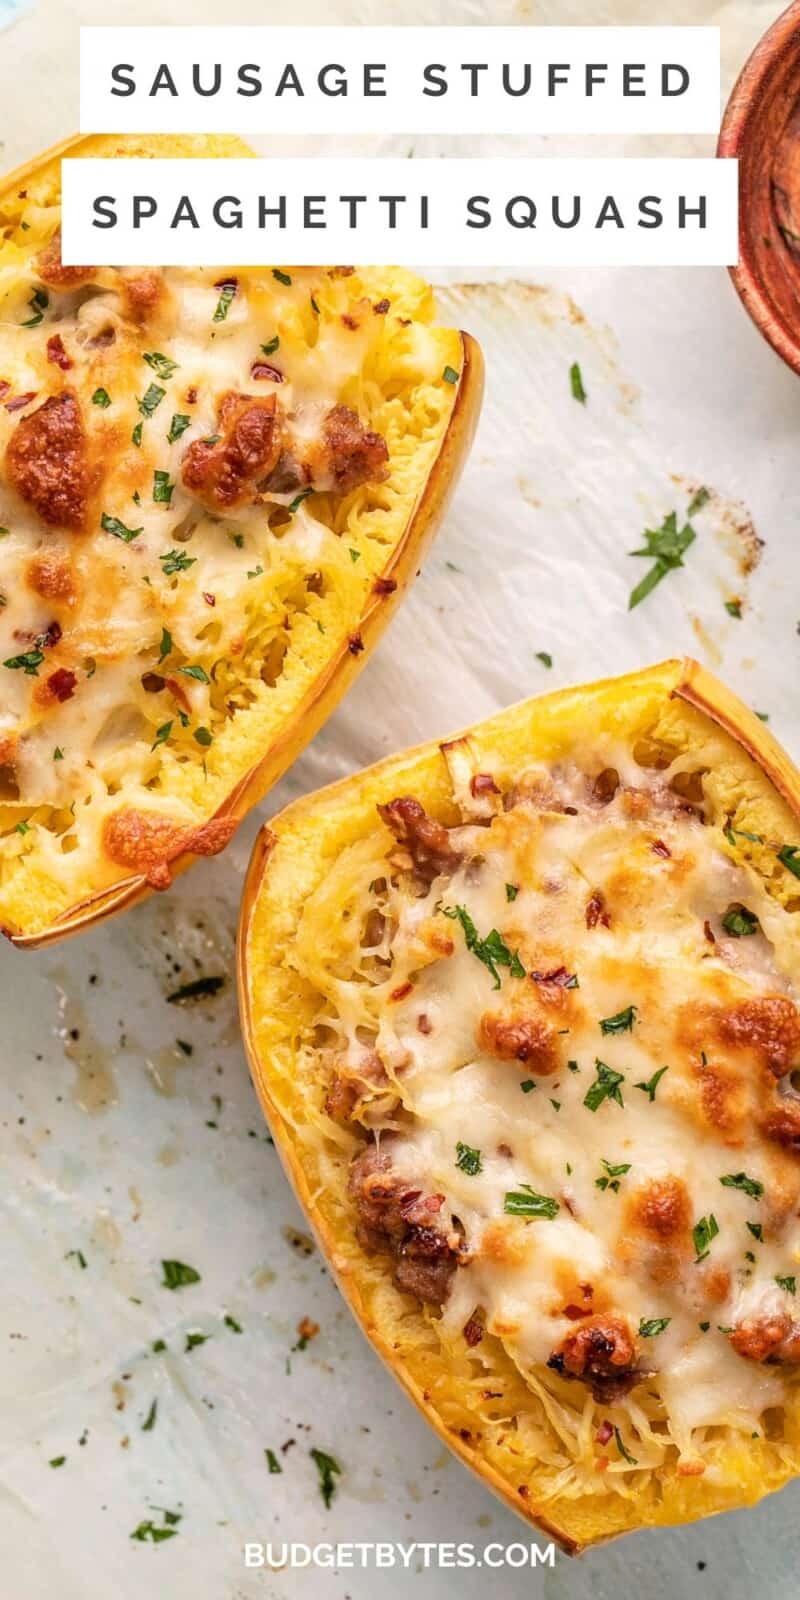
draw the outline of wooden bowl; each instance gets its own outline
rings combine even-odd
[[[729,100],[722,123],[717,152],[722,158],[739,158],[739,265],[729,270],[745,308],[768,341],[788,365],[800,373],[800,0],[794,0],[759,42],[742,71]]]

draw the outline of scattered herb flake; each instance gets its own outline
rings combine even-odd
[[[226,320],[230,306],[236,294],[238,285],[236,280],[225,280],[220,286],[220,295],[211,321],[220,322]]]
[[[162,1286],[174,1291],[178,1289],[201,1281],[201,1275],[191,1266],[174,1259],[166,1259],[161,1262],[163,1273]]]
[[[792,1295],[796,1295],[796,1278],[794,1275],[788,1276],[783,1276],[775,1275],[775,1281],[778,1286]]]
[[[296,495],[288,507],[289,514],[292,515],[297,511],[300,505],[313,491],[313,487],[308,487]]]
[[[264,1453],[268,1468],[269,1474],[281,1474],[283,1470],[279,1462],[275,1453],[270,1447],[264,1449]]]
[[[155,503],[170,505],[173,492],[175,486],[170,479],[169,472],[164,470],[154,470],[152,498]]]
[[[49,297],[46,291],[36,287],[28,303],[29,308],[32,313],[31,317],[22,323],[22,327],[31,328],[39,326],[43,320],[44,314],[49,305]]]
[[[143,353],[143,361],[156,372],[159,377],[165,380],[169,380],[178,368],[178,363],[159,352]]]
[[[292,283],[292,279],[290,275],[276,268],[272,268],[272,273],[273,277],[284,286],[291,286]]]
[[[155,383],[151,383],[143,397],[137,402],[139,410],[143,418],[150,418],[166,394],[166,390]],[[139,437],[133,441],[137,444],[141,444],[141,422],[133,432],[138,432]]]
[[[742,603],[740,599],[734,598],[724,602],[726,611],[729,615],[738,620],[742,620]]]
[[[192,558],[183,553],[173,549],[159,557],[162,564],[164,575],[168,576],[187,571],[195,562],[197,558]]]
[[[570,380],[571,392],[574,399],[581,404],[586,405],[588,397],[583,382],[581,370],[579,363],[575,361],[570,368]]]
[[[48,1465],[52,1468],[59,1468],[64,1465],[67,1459],[65,1455],[61,1455],[50,1459]]]
[[[641,1318],[639,1326],[639,1336],[647,1338],[654,1337],[662,1333],[672,1321],[671,1317],[662,1317],[648,1320]]]
[[[540,1219],[553,1220],[557,1215],[560,1208],[559,1203],[556,1199],[536,1193],[528,1184],[522,1184],[520,1190],[507,1192],[504,1198],[504,1213],[530,1219]]]
[[[25,675],[38,676],[38,668],[45,658],[42,651],[38,649],[33,649],[3,660],[3,665],[7,668],[14,670],[23,670]]]
[[[606,1035],[632,1031],[638,1008],[634,1005],[629,1005],[628,1007],[609,1017],[600,1020],[600,1027],[602,1034]]]
[[[484,940],[479,937],[474,923],[466,907],[462,906],[442,907],[443,914],[452,920],[458,920],[463,930],[467,949],[472,953],[487,967],[493,978],[496,990],[502,986],[498,966],[508,967],[512,976],[524,978],[525,972],[517,953],[510,950],[497,930],[493,929]]]
[[[506,900],[510,903],[516,900],[519,890],[519,886],[506,882],[505,887]]]
[[[466,1174],[473,1176],[479,1174],[482,1170],[481,1151],[459,1141],[456,1145],[457,1155],[455,1165]]]
[[[630,1465],[638,1465],[637,1459],[629,1452],[622,1439],[619,1428],[615,1425],[614,1430],[615,1439],[620,1456]]]
[[[207,1342],[209,1335],[198,1331],[187,1331],[184,1353],[188,1353],[195,1348],[200,1346]]]
[[[459,382],[459,373],[451,365],[446,365],[443,370],[442,376],[443,382],[453,385]]]
[[[752,1198],[759,1199],[763,1196],[764,1188],[761,1182],[749,1177],[743,1172],[725,1175],[720,1177],[720,1182],[723,1186],[740,1190]]]
[[[719,1225],[711,1212],[707,1218],[703,1217],[696,1223],[692,1230],[693,1240],[696,1252],[696,1264],[708,1257],[710,1244],[719,1232]]]
[[[648,1097],[651,1103],[655,1100],[657,1087],[660,1080],[669,1069],[666,1065],[657,1070],[649,1080],[635,1083],[634,1087],[648,1094]]]
[[[210,680],[204,668],[199,665],[190,665],[177,668],[178,672],[194,680],[206,685],[210,684]]]
[[[160,644],[159,657],[159,665],[172,652],[173,646],[172,635],[166,627],[163,627]]]
[[[117,518],[103,513],[101,517],[101,528],[126,543],[130,543],[144,531],[142,527],[131,529]]]
[[[145,1420],[141,1426],[141,1431],[152,1431],[155,1425],[157,1413],[157,1408],[158,1404],[157,1399],[153,1399]]]
[[[111,399],[106,389],[102,387],[98,387],[94,392],[92,396],[92,403],[96,406],[103,409],[110,407],[111,403]]]
[[[151,753],[168,740],[172,731],[173,723],[171,719],[160,726],[156,731],[156,736],[151,748]]]
[[[329,1507],[336,1491],[335,1477],[341,1474],[341,1468],[335,1458],[328,1453],[313,1447],[309,1452],[317,1468],[319,1477],[319,1489],[326,1507]]]
[[[271,356],[278,350],[280,342],[278,335],[274,335],[268,342],[260,346],[261,352],[266,356]]]
[[[167,436],[168,442],[172,443],[179,439],[186,430],[191,424],[191,417],[187,414],[175,413],[172,418]]]
[[[680,531],[677,525],[677,514],[673,511],[666,516],[660,528],[655,530],[645,530],[646,545],[629,553],[633,556],[653,558],[654,564],[641,582],[634,588],[629,597],[628,609],[632,610],[647,597],[668,572],[683,566],[683,556],[695,539],[695,532],[688,521]]]
[[[594,1058],[597,1076],[595,1081],[588,1090],[583,1101],[584,1105],[595,1113],[604,1100],[609,1099],[614,1101],[621,1107],[625,1107],[620,1087],[624,1080],[623,1074],[616,1072],[598,1058]]]
[[[237,1334],[242,1334],[243,1330],[242,1325],[231,1314],[226,1313],[223,1318],[224,1325]]]
[[[740,938],[754,935],[760,931],[759,918],[742,905],[737,903],[730,906],[722,919],[722,925],[726,932],[733,937]]]
[[[547,669],[552,668],[553,662],[552,656],[549,652],[543,651],[535,652],[535,658]]]

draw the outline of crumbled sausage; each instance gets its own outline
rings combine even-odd
[[[626,1318],[613,1314],[595,1314],[567,1334],[558,1348],[549,1358],[548,1366],[565,1377],[579,1379],[590,1385],[594,1397],[602,1403],[620,1397],[632,1388],[640,1376],[635,1366],[637,1355],[635,1341]]]
[[[398,1287],[424,1301],[441,1304],[446,1297],[459,1258],[452,1242],[436,1225],[436,1218],[444,1202],[444,1195],[425,1195],[392,1169],[391,1160],[385,1149],[379,1151],[375,1145],[369,1145],[354,1161],[350,1169],[349,1190],[358,1210],[357,1238],[367,1252],[388,1251],[395,1260],[395,1281]]]
[[[408,852],[419,875],[429,883],[440,873],[454,871],[461,859],[461,854],[452,843],[449,830],[441,823],[428,815],[419,801],[410,795],[377,805],[378,812],[397,840]]]
[[[278,463],[281,454],[285,424],[274,394],[256,397],[229,391],[223,395],[218,408],[218,430],[220,437],[213,443],[205,439],[195,440],[189,447],[183,460],[182,477],[184,485],[213,511],[224,512],[253,501],[261,486]]]
[[[32,505],[44,522],[51,526],[80,531],[85,525],[90,480],[87,439],[78,399],[72,391],[66,390],[48,398],[42,405],[19,422],[8,444],[5,459],[8,480],[23,500]]]

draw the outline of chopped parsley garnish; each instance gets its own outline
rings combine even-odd
[[[213,741],[213,736],[209,729],[205,727],[198,727],[194,733],[194,738],[196,742],[202,746],[209,747]]]
[[[635,1088],[647,1093],[651,1103],[655,1100],[657,1087],[660,1080],[669,1069],[666,1065],[656,1071],[648,1081],[641,1081],[634,1084]]]
[[[220,286],[220,295],[212,319],[215,323],[226,320],[229,308],[235,296],[238,286],[236,280],[226,280]]]
[[[223,1318],[224,1325],[237,1334],[242,1334],[243,1330],[242,1325],[230,1313],[226,1313]]]
[[[61,747],[56,746],[53,752],[53,761],[59,761],[64,759],[64,753]]]
[[[65,1259],[75,1259],[81,1270],[87,1270],[87,1261],[81,1249],[71,1249],[65,1254]]]
[[[708,1257],[710,1244],[719,1232],[719,1226],[714,1215],[710,1213],[707,1218],[703,1217],[694,1226],[692,1232],[693,1240],[696,1252],[696,1264]]]
[[[667,1327],[672,1319],[669,1317],[663,1317],[647,1320],[641,1318],[639,1326],[639,1336],[647,1338],[654,1337],[662,1333]]]
[[[570,366],[570,382],[572,395],[575,400],[584,405],[587,403],[587,394],[583,383],[581,369],[579,363],[575,362]]]
[[[535,1080],[529,1079],[521,1082],[520,1087],[523,1093],[529,1093],[536,1088]]]
[[[755,714],[759,720],[766,724],[770,719],[769,713],[763,711],[755,710]]]
[[[310,294],[310,303],[313,314],[318,317],[320,316],[320,308],[313,294]]]
[[[457,1155],[455,1165],[466,1174],[473,1176],[479,1174],[482,1170],[481,1151],[458,1141],[456,1145]]]
[[[777,854],[777,858],[795,877],[800,878],[800,847],[787,845],[781,848]]]
[[[173,549],[159,557],[162,564],[164,575],[168,576],[187,571],[195,563],[196,559],[174,549]]]
[[[268,342],[260,346],[261,352],[266,356],[271,356],[279,349],[280,340],[278,335],[274,335]]]
[[[223,986],[225,979],[221,976],[210,975],[192,980],[182,985],[167,996],[168,1003],[178,1003],[203,997],[211,997],[217,994]]]
[[[175,1259],[162,1260],[163,1277],[161,1286],[173,1290],[200,1282],[202,1277],[193,1267]]]
[[[265,1457],[270,1474],[280,1474],[283,1470],[279,1462],[275,1453],[272,1449],[267,1447],[264,1451]]]
[[[731,599],[724,602],[726,612],[731,616],[738,620],[742,620],[742,603],[740,599]]]
[[[720,1182],[723,1186],[740,1190],[752,1198],[759,1199],[763,1196],[764,1188],[761,1182],[749,1177],[743,1171],[735,1174],[730,1174],[720,1177]]]
[[[781,1276],[775,1275],[775,1281],[778,1286],[792,1295],[796,1295],[796,1278],[794,1275],[788,1276]]]
[[[187,1331],[184,1353],[188,1353],[193,1349],[207,1342],[209,1335],[196,1331]]]
[[[521,1190],[506,1192],[504,1199],[504,1212],[509,1215],[532,1219],[542,1219],[553,1220],[558,1214],[560,1207],[556,1199],[536,1193],[528,1184],[522,1184]]]
[[[637,1014],[637,1007],[633,1004],[613,1015],[600,1021],[600,1029],[604,1035],[621,1033],[627,1031],[632,1031],[634,1021]]]
[[[178,363],[167,357],[161,352],[143,353],[143,358],[146,364],[152,368],[161,379],[169,380],[178,368]]]
[[[758,918],[743,905],[737,903],[730,906],[722,919],[722,925],[726,932],[733,937],[739,938],[753,935],[760,931],[760,924]]]
[[[615,1426],[614,1431],[615,1439],[620,1456],[631,1465],[638,1465],[637,1459],[629,1452],[622,1439],[619,1428]]]
[[[142,1424],[141,1431],[152,1431],[155,1424],[157,1413],[157,1399],[153,1399],[145,1420]]]
[[[762,845],[765,843],[763,836],[741,829],[735,829],[730,823],[724,830],[727,841],[734,847],[737,838],[748,840],[750,842]]]
[[[29,824],[26,821],[22,820],[17,822],[14,829],[21,835],[27,834],[30,830]]]
[[[175,486],[170,480],[169,473],[163,470],[154,470],[154,476],[152,498],[155,503],[171,504],[172,493]]]
[[[595,1180],[595,1186],[604,1191],[608,1190],[617,1193],[620,1187],[620,1178],[630,1171],[631,1163],[621,1163],[613,1166],[605,1158],[601,1158],[601,1164],[605,1169],[605,1174]]]
[[[44,653],[38,649],[33,649],[3,660],[3,665],[7,668],[16,670],[21,669],[27,676],[38,676],[38,668],[44,659]]]
[[[165,389],[155,383],[151,383],[142,399],[138,401],[138,408],[143,417],[150,418],[166,394]],[[141,441],[141,424],[138,424],[139,438],[134,441],[139,445]]]
[[[628,604],[629,611],[643,601],[669,572],[683,566],[683,556],[695,539],[695,532],[688,521],[680,531],[677,525],[677,514],[673,511],[666,516],[660,528],[656,530],[645,530],[646,545],[629,553],[634,556],[653,558],[654,565],[630,594]]]
[[[698,1324],[699,1330],[705,1333],[709,1331],[710,1327],[710,1321],[703,1321]]]
[[[28,305],[32,313],[31,317],[22,323],[22,327],[31,328],[39,326],[43,320],[44,314],[49,305],[49,296],[45,290],[37,287],[33,293]]]
[[[477,957],[488,969],[494,980],[494,987],[500,990],[501,984],[498,966],[508,967],[512,976],[524,978],[525,974],[517,952],[512,952],[505,943],[497,930],[493,929],[485,939],[480,938],[472,918],[464,906],[442,907],[443,914],[451,919],[458,920],[463,930],[467,949]]]
[[[132,431],[131,440],[134,446],[141,447],[142,439],[142,431],[143,425],[141,421],[139,421]]]
[[[52,1468],[59,1468],[64,1465],[66,1461],[66,1455],[62,1455],[50,1459],[48,1465]]]
[[[351,561],[354,565],[361,557],[361,552],[349,546],[349,553]]]
[[[94,392],[92,396],[92,403],[97,406],[103,409],[107,408],[112,404],[111,399],[106,389],[102,387],[98,387]]]
[[[168,740],[172,731],[173,723],[171,719],[160,726],[156,731],[156,736],[151,748],[151,753]]]
[[[158,1353],[167,1349],[166,1343],[163,1339],[159,1338],[152,1342],[151,1348],[154,1353]]]
[[[535,658],[542,663],[543,666],[548,669],[552,668],[553,662],[552,656],[549,652],[543,651],[535,652]]]
[[[319,1489],[325,1505],[328,1508],[336,1491],[335,1477],[341,1474],[341,1468],[335,1458],[328,1453],[313,1447],[309,1452],[317,1468],[319,1477]]]
[[[131,529],[119,519],[103,513],[101,517],[101,528],[124,542],[130,543],[144,531],[142,527]]]
[[[698,512],[703,509],[710,499],[710,491],[702,485],[696,492],[690,503],[687,514],[690,518]]]
[[[621,1107],[625,1107],[620,1087],[624,1080],[623,1074],[616,1072],[598,1058],[595,1058],[595,1065],[597,1076],[595,1082],[591,1085],[584,1098],[583,1104],[595,1113],[604,1100],[609,1099],[614,1101]]]
[[[442,377],[443,381],[451,385],[456,384],[459,380],[459,374],[451,365],[446,365],[443,370]]]
[[[292,282],[291,276],[277,268],[272,268],[272,276],[283,285],[286,286],[291,286]]]
[[[253,569],[247,571],[246,575],[248,580],[254,579],[263,574],[263,567],[259,564]]]
[[[173,415],[167,437],[168,442],[172,443],[181,437],[181,436],[191,424],[191,417],[187,414],[177,413]]]
[[[288,507],[288,512],[293,515],[298,509],[300,505],[313,491],[312,487],[308,487],[297,494]]]
[[[754,1238],[760,1242],[763,1242],[763,1224],[747,1221],[746,1226]]]
[[[177,669],[179,673],[203,684],[209,685],[210,680],[204,668],[199,665],[182,666]]]
[[[151,1518],[141,1522],[129,1537],[142,1543],[149,1541],[155,1544],[170,1539],[176,1535],[177,1531],[176,1527],[167,1525],[160,1527],[156,1526]]]
[[[159,656],[159,664],[171,653],[173,647],[173,640],[170,631],[165,627],[163,627],[160,645]]]
[[[510,883],[506,883],[505,888],[506,900],[509,902],[513,902],[517,897],[519,890],[519,886]]]

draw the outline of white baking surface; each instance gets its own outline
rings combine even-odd
[[[257,823],[289,798],[410,742],[445,732],[525,695],[690,650],[721,672],[800,758],[796,468],[800,386],[749,326],[722,271],[549,272],[545,289],[509,283],[496,286],[450,287],[441,309],[480,337],[488,362],[488,397],[479,436],[455,503],[415,589],[345,704],[221,859],[196,866],[172,891],[81,940],[35,956],[0,950],[2,1009],[0,1244],[0,1594],[3,1600],[249,1600],[253,1597],[371,1596],[484,1597],[488,1581],[497,1600],[608,1600],[619,1594],[786,1599],[796,1594],[796,1487],[754,1509],[683,1530],[641,1534],[549,1571],[431,1571],[245,1572],[244,1540],[528,1540],[526,1529],[443,1451],[354,1328],[317,1253],[304,1254],[305,1227],[265,1135],[238,1041],[231,973],[238,890]],[[64,136],[75,123],[78,22],[220,21],[219,7],[206,0],[178,4],[40,1],[0,35],[0,134],[9,166]],[[778,5],[695,0],[496,3],[378,5],[376,0],[296,1],[297,21],[721,22],[726,85]],[[683,572],[674,574],[631,616],[626,594],[647,568],[626,554],[701,483],[713,490]],[[165,1000],[178,981],[199,974],[227,977],[219,997],[183,1010]],[[176,1537],[155,1546],[128,1537],[156,1506],[182,1513]],[[326,1513],[309,1447],[332,1451],[343,1466],[339,1490]],[[162,1257],[193,1264],[202,1282],[174,1293],[160,1286]],[[229,21],[286,21],[283,7],[230,1]],[[755,528],[766,543],[758,569],[744,579],[738,562]],[[570,397],[568,367],[579,360],[590,400],[584,409]],[[303,1315],[322,1329],[304,1351],[291,1351]],[[709,148],[698,140],[661,142],[672,153]],[[277,1450],[284,1473],[267,1473],[264,1448]],[[742,597],[744,620],[729,618],[723,600]],[[186,1354],[187,1331],[207,1333],[207,1342]],[[419,154],[446,147],[419,140]],[[157,1399],[155,1426],[141,1428]]]

